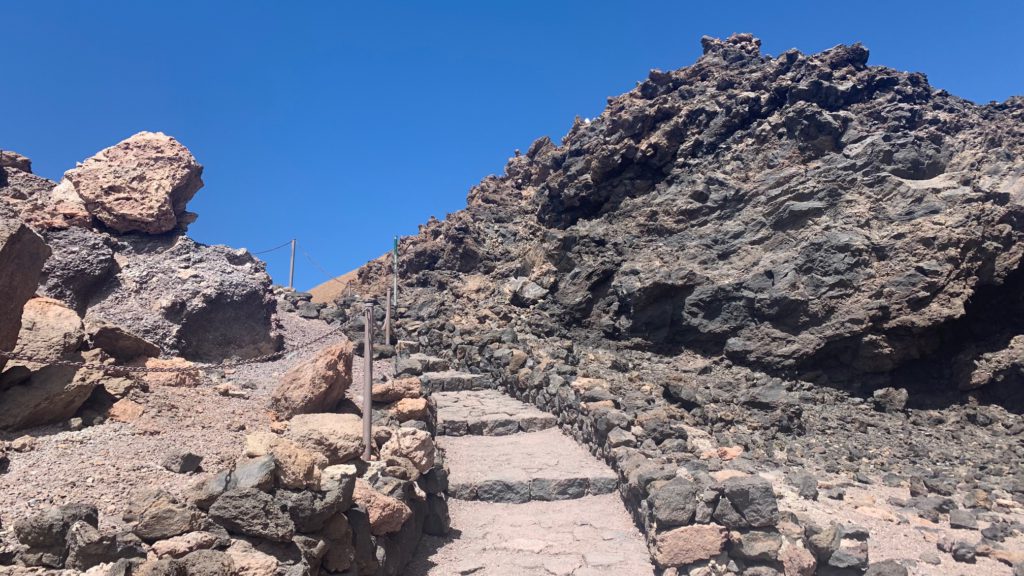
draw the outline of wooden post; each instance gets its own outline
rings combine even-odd
[[[363,398],[363,436],[364,446],[363,461],[370,461],[372,440],[371,434],[372,428],[372,391],[373,369],[373,304],[367,301],[364,308],[364,375]]]
[[[384,344],[387,346],[391,345],[391,326],[392,318],[391,301],[392,293],[389,287],[387,294],[387,304],[384,323],[385,323],[385,335]]]
[[[294,277],[295,261],[296,243],[296,239],[291,239],[291,253],[290,264],[289,281],[288,288],[294,288]]]

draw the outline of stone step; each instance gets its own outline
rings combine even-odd
[[[555,416],[542,411],[533,406],[514,399],[496,390],[458,392],[437,392],[433,394],[437,408],[437,434],[452,436],[477,435],[501,436],[523,432],[532,432],[552,428],[558,424]]]
[[[616,489],[617,477],[609,468],[555,428],[504,436],[438,436],[438,446],[444,450],[446,465],[449,470],[449,495],[456,499],[512,503],[521,503],[533,500],[563,500],[610,493]]]
[[[457,538],[424,537],[406,574],[420,576],[451,576],[457,574],[472,574],[476,576],[653,576],[654,571],[643,537],[635,527],[617,495],[610,494],[560,502],[531,502],[524,504],[509,504],[452,500],[449,506],[453,528],[459,530]]]
[[[483,375],[451,370],[435,372],[425,372],[419,377],[427,391],[432,392],[449,391],[447,392],[493,389],[491,381]]]

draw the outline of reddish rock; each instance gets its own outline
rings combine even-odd
[[[685,526],[661,533],[655,537],[655,560],[662,568],[683,566],[696,562],[709,559],[719,554],[724,548],[726,540],[726,533],[722,527],[714,524]]]
[[[411,378],[403,378],[395,379],[380,383],[375,383],[372,388],[372,399],[376,402],[394,402],[406,398],[419,398],[422,394],[422,387],[419,378],[415,377]]]
[[[412,513],[408,506],[399,500],[383,494],[373,489],[366,481],[360,479],[355,482],[354,501],[364,507],[368,513],[372,534],[380,536],[398,531],[407,520],[411,517]]]
[[[394,404],[392,408],[394,415],[401,423],[410,420],[425,420],[429,414],[428,401],[424,398],[403,398]]]
[[[344,396],[352,381],[352,365],[353,347],[351,342],[345,341],[322,349],[313,360],[298,365],[283,375],[281,383],[273,393],[271,399],[270,406],[281,418],[290,418],[298,414],[332,411]]]
[[[109,410],[107,416],[108,419],[116,422],[129,423],[136,421],[143,415],[145,409],[142,405],[127,398],[124,398],[114,403]]]

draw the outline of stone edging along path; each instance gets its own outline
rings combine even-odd
[[[614,498],[620,508],[623,503],[634,523],[646,537],[647,548],[658,574],[673,576],[699,569],[716,573],[731,567],[768,573],[804,573],[813,569],[816,560],[800,544],[804,532],[780,513],[770,480],[733,470],[711,472],[668,457],[649,455],[642,450],[630,430],[639,423],[613,399],[589,402],[583,400],[594,396],[594,379],[576,378],[573,382],[548,369],[526,371],[521,362],[514,366],[491,363],[483,354],[461,359],[461,366],[471,363],[484,373],[443,372],[423,374],[421,381],[440,403],[456,405],[451,424],[438,423],[438,430],[452,428],[455,433],[468,433],[471,425],[479,432],[496,434],[525,433],[522,424],[511,424],[512,414],[532,414],[533,406],[554,417],[564,435],[573,439],[614,470],[615,480],[599,478],[596,490],[578,480],[562,478],[557,489],[537,484],[537,494],[580,496],[617,488],[622,499]],[[535,499],[532,478],[529,491],[520,483],[483,483],[483,499],[523,502]],[[479,409],[486,396],[454,400],[444,393],[487,389],[493,394],[502,392],[531,406],[507,409]],[[462,486],[455,477],[449,495],[481,499],[480,481]],[[465,446],[442,437],[439,443],[452,445],[456,458]],[[459,572],[422,572],[432,575]],[[452,512],[453,523],[459,515],[458,510]],[[497,451],[497,444],[489,444],[490,451]],[[496,457],[498,463],[513,456]]]
[[[617,574],[647,576],[654,573],[642,536],[633,525],[620,499],[613,494],[618,480],[613,471],[556,428],[555,417],[488,387],[485,378],[448,372],[444,376],[425,374],[422,378],[425,388],[437,390],[432,395],[437,408],[438,447],[444,453],[453,536],[450,540],[426,537],[407,572],[413,576],[438,576],[451,574],[510,575],[577,575]]]

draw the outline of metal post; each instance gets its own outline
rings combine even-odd
[[[367,302],[364,308],[364,380],[362,413],[363,411],[363,436],[364,446],[363,461],[370,461],[371,453],[372,404],[373,354],[373,303]]]
[[[385,346],[391,345],[391,324],[392,320],[391,301],[392,293],[389,287],[387,294],[387,304],[384,323],[385,325],[385,337],[384,342]]]
[[[296,239],[291,239],[291,252],[290,265],[289,282],[288,287],[293,289],[294,285],[294,276],[295,258],[296,246],[297,242]]]
[[[398,251],[399,243],[398,236],[394,235],[393,256],[393,287],[391,295],[393,299],[393,303],[395,308],[395,312],[397,313],[398,299],[397,301],[398,275]],[[389,297],[389,306],[391,301]]]

